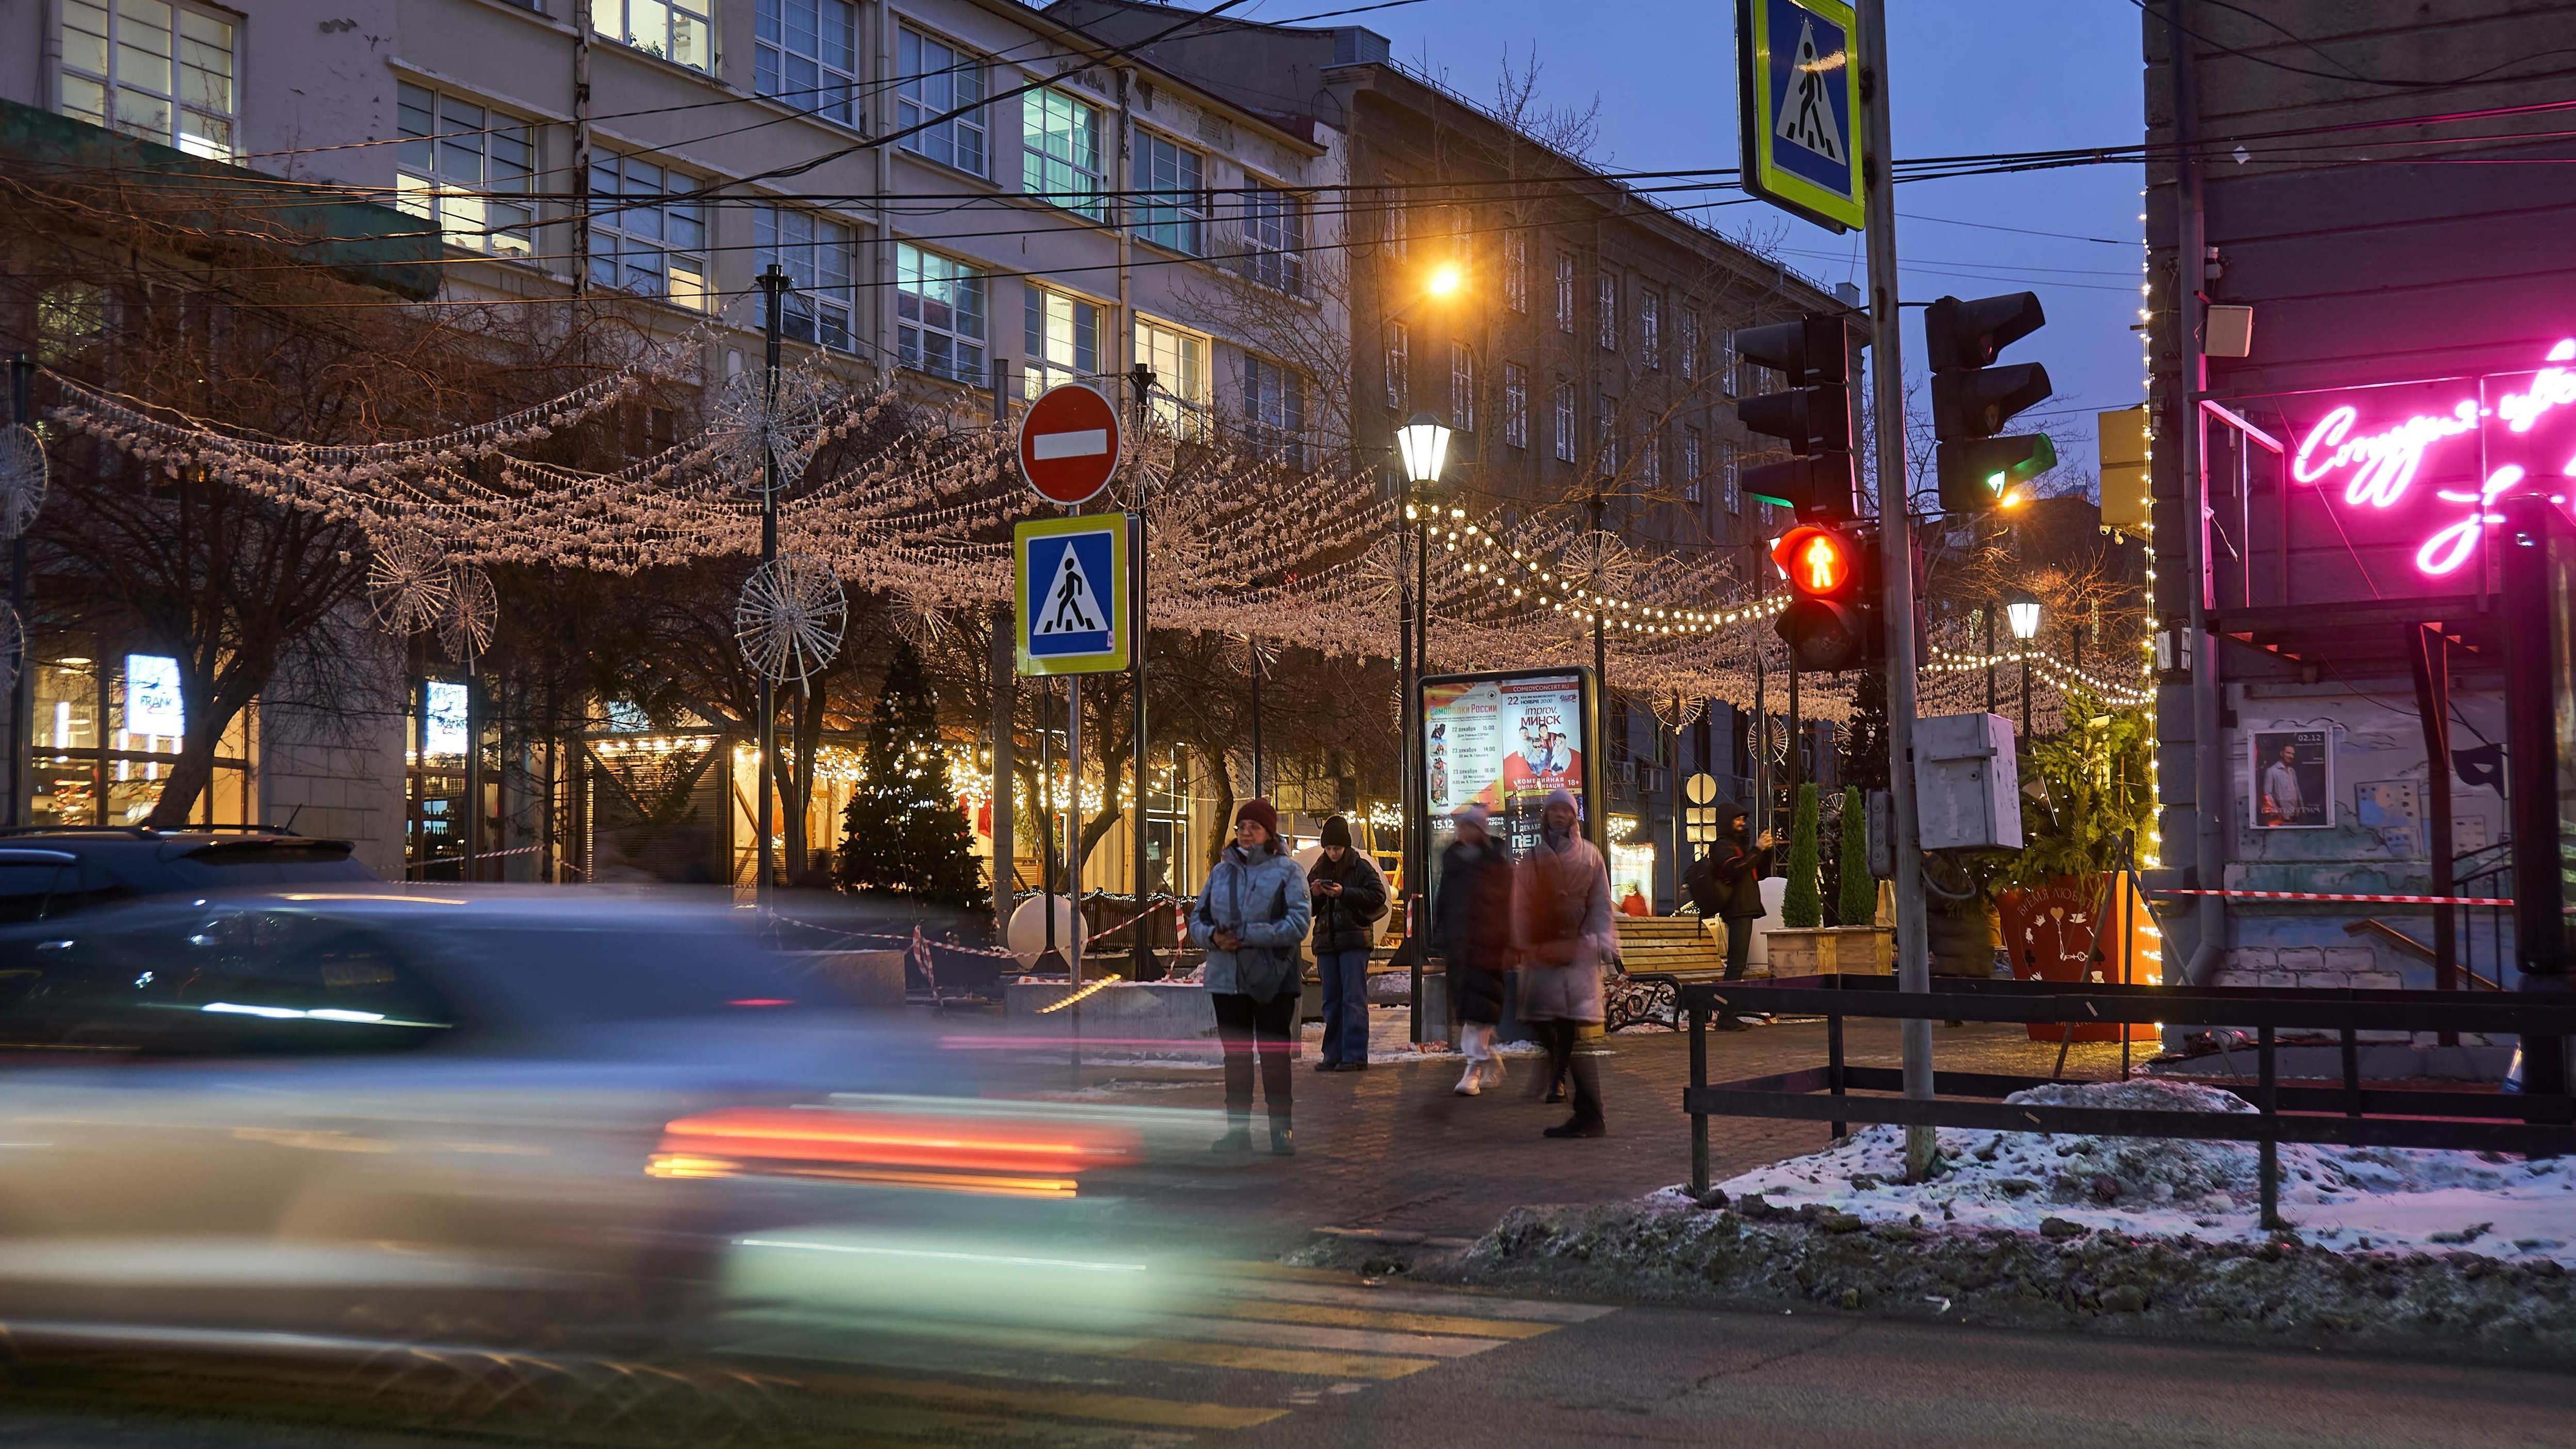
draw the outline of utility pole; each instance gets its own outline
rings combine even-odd
[[[1882,560],[1886,605],[1890,780],[1893,811],[1898,989],[1909,994],[1929,992],[1929,970],[1912,744],[1916,709],[1915,602],[1909,486],[1904,451],[1904,394],[1900,352],[1898,260],[1893,224],[1891,97],[1887,60],[1886,0],[1859,0],[1860,90],[1866,123],[1863,157],[1865,229],[1873,338],[1871,372]],[[1933,1096],[1930,1020],[1914,1017],[1901,1022],[1902,1072],[1905,1097],[1925,1101]],[[1937,1139],[1929,1126],[1908,1126],[1905,1140],[1908,1180],[1924,1181],[1933,1166]]]
[[[1608,689],[1606,671],[1606,625],[1598,578],[1594,579],[1592,616],[1595,681],[1594,725],[1606,720],[1608,713]],[[1606,800],[1587,799],[1584,803],[1588,834],[1606,866],[1608,859]],[[1606,497],[1597,487],[1590,502],[1595,549],[1607,552],[1604,531]],[[1590,752],[1595,766],[1586,772],[1596,781],[1603,779],[1599,762],[1605,759],[1604,741],[1594,740]]]
[[[28,558],[24,527],[11,542],[10,604],[19,625],[12,697],[5,824],[24,825],[31,810],[27,781],[31,766],[32,738],[32,622],[28,616]],[[33,427],[30,392],[36,365],[30,355],[22,351],[12,358],[10,366],[11,421],[18,426]]]
[[[765,909],[770,905],[774,864],[773,821],[776,770],[774,729],[775,683],[763,669],[757,687],[755,742],[757,770],[756,822],[757,848],[756,904]],[[781,318],[784,295],[791,285],[787,273],[774,262],[757,279],[764,298],[764,342],[765,346],[764,415],[776,408],[781,354]],[[775,449],[764,445],[761,497],[761,566],[766,569],[778,555],[778,493],[781,486]]]
[[[1008,929],[1014,906],[1016,845],[1014,788],[1016,701],[1016,617],[1010,605],[996,605],[991,613],[988,669],[992,691],[990,805],[992,841],[991,885],[996,948],[1009,949]],[[991,404],[996,434],[1008,436],[1007,360],[996,358],[991,363]]]
[[[1129,516],[1133,736],[1131,840],[1131,893],[1133,901],[1131,981],[1146,980],[1153,960],[1146,900],[1148,794],[1147,605],[1148,568],[1146,555],[1145,474],[1141,468],[1134,473],[1135,509]],[[1152,366],[1138,361],[1130,371],[1140,438],[1156,376]]]

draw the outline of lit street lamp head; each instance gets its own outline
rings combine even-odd
[[[1407,482],[1416,485],[1426,485],[1437,482],[1442,471],[1452,431],[1428,413],[1418,413],[1404,426],[1397,430],[1397,440]]]
[[[1456,294],[1463,286],[1463,272],[1456,263],[1443,263],[1434,268],[1429,274],[1425,283],[1426,292],[1433,297],[1445,298]]]
[[[2007,603],[2005,611],[2013,636],[2019,641],[2029,641],[2037,635],[2041,624],[2041,604],[2035,599],[2025,595]]]

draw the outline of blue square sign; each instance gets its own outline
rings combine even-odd
[[[1015,543],[1021,667],[1023,673],[1043,674],[1116,671],[1127,667],[1125,552],[1127,521],[1124,514],[1030,521],[1017,527]]]

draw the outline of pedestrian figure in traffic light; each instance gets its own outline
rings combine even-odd
[[[1566,1123],[1545,1130],[1550,1138],[1606,1136],[1597,1067],[1590,1054],[1576,1052],[1583,1026],[1599,1027],[1605,1019],[1600,967],[1616,950],[1608,875],[1602,854],[1580,833],[1580,812],[1570,791],[1559,787],[1545,798],[1540,839],[1521,866],[1521,934],[1526,949],[1519,1009],[1551,1053],[1552,1078],[1569,1078],[1572,1115]]]
[[[1449,1002],[1459,1024],[1458,1038],[1468,1063],[1454,1090],[1457,1095],[1472,1096],[1503,1083],[1505,1072],[1495,1039],[1506,999],[1505,972],[1512,967],[1514,868],[1507,850],[1488,831],[1489,814],[1483,805],[1471,803],[1452,814],[1456,837],[1442,852],[1428,945],[1431,952],[1446,961]]]
[[[1321,852],[1307,873],[1313,920],[1312,944],[1323,994],[1324,1031],[1319,1072],[1365,1070],[1368,1057],[1366,970],[1373,948],[1374,924],[1387,910],[1388,890],[1374,863],[1354,849],[1348,820],[1337,813],[1323,825]]]
[[[1218,1151],[1247,1151],[1255,1060],[1267,1105],[1273,1153],[1293,1154],[1290,1053],[1297,1029],[1301,974],[1297,949],[1311,923],[1311,895],[1304,873],[1278,839],[1276,809],[1264,798],[1247,801],[1237,812],[1234,838],[1204,883],[1190,917],[1190,937],[1207,951],[1204,981],[1216,1016],[1222,1048],[1229,1130],[1212,1145]]]
[[[1709,852],[1685,874],[1684,884],[1704,920],[1722,922],[1725,934],[1726,981],[1740,980],[1746,972],[1756,925],[1765,913],[1759,882],[1772,871],[1774,839],[1769,831],[1749,839],[1748,812],[1740,805],[1730,803],[1718,808],[1718,835]],[[1731,1009],[1721,1014],[1719,1028],[1732,1031],[1748,1030],[1749,1024]]]

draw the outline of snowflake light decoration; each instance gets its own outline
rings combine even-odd
[[[409,537],[375,542],[369,567],[368,586],[372,616],[378,626],[396,637],[408,637],[430,627],[444,617],[453,587],[451,569],[437,549],[424,539]]]
[[[48,463],[41,439],[32,427],[13,425],[0,432],[0,542],[13,540],[23,533],[42,505],[48,480]]]
[[[847,619],[847,600],[837,577],[826,561],[809,555],[784,555],[755,569],[745,583],[735,615],[737,641],[751,667],[773,681],[808,680],[838,653]]]
[[[822,442],[823,415],[830,393],[826,380],[800,368],[780,371],[774,398],[770,396],[763,370],[747,370],[731,379],[715,405],[710,429],[715,463],[735,486],[758,493],[765,485],[764,463],[774,455],[782,488],[797,482]]]
[[[438,626],[441,649],[456,663],[469,664],[489,648],[497,622],[498,603],[496,590],[485,570],[467,563],[453,567],[446,607],[442,610]]]

